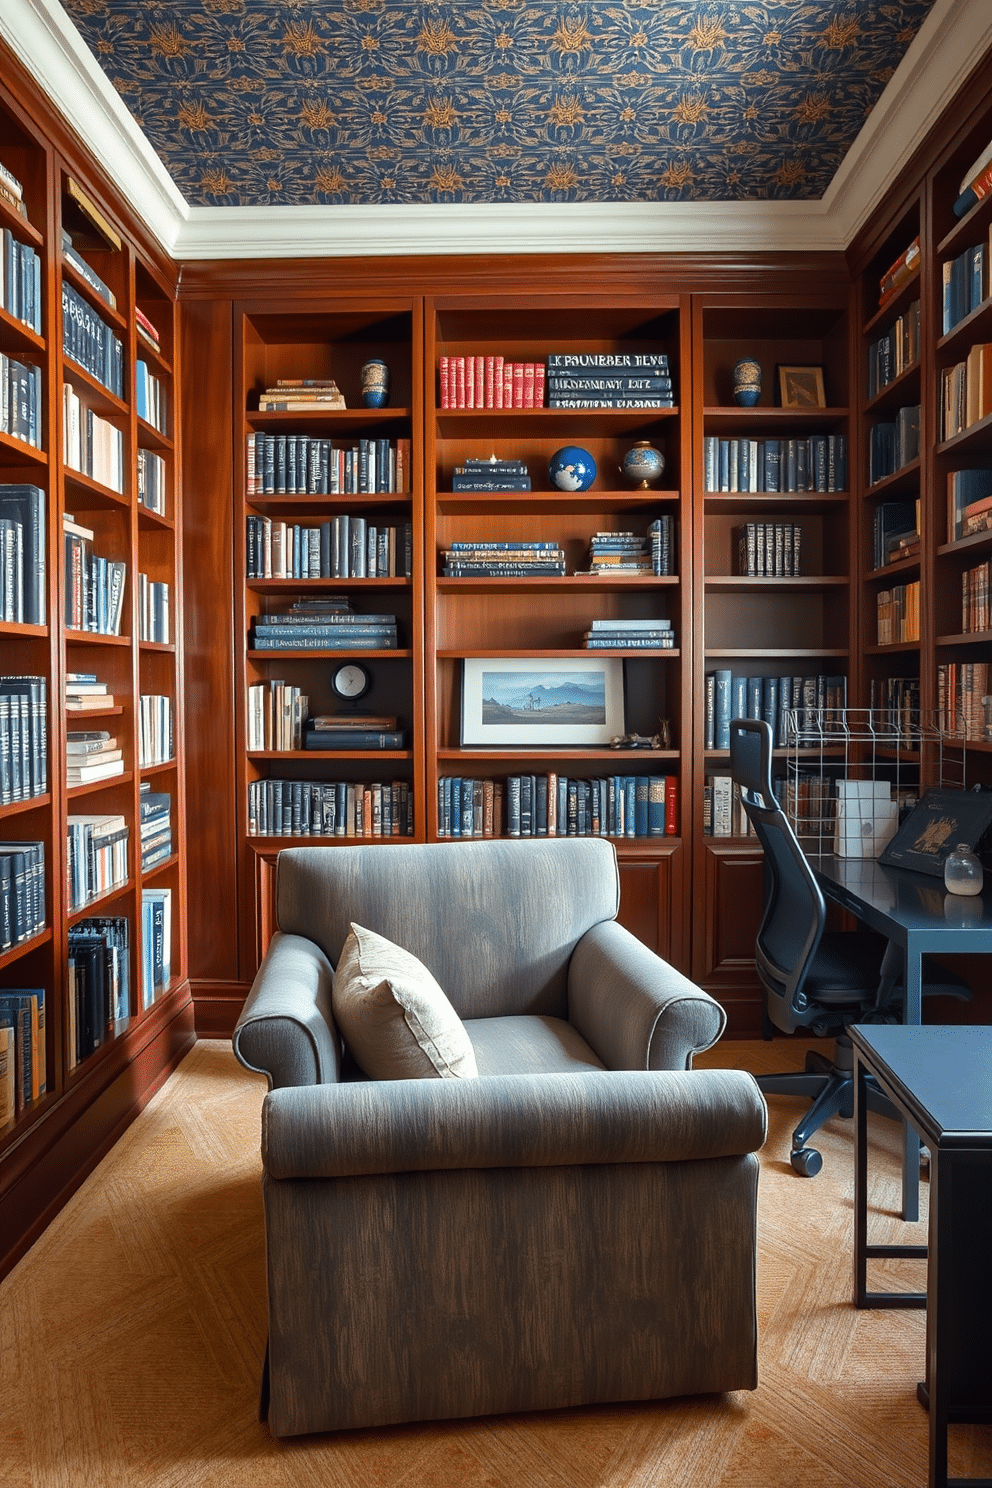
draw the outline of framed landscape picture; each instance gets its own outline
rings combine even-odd
[[[778,365],[780,402],[783,408],[825,408],[825,392],[822,366],[794,366]]]
[[[624,733],[623,663],[619,658],[562,659],[474,658],[463,660],[461,724],[461,746],[554,747],[603,746]]]

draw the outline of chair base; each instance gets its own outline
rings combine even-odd
[[[811,1137],[834,1116],[853,1117],[854,1089],[853,1055],[849,1039],[842,1036],[837,1039],[833,1060],[813,1049],[806,1054],[804,1070],[757,1076],[757,1084],[764,1094],[796,1096],[812,1100],[812,1104],[792,1134],[791,1165],[800,1176],[813,1177],[822,1168],[822,1157],[816,1149],[807,1145]],[[895,1106],[869,1081],[868,1092],[868,1108],[890,1119],[901,1120]]]

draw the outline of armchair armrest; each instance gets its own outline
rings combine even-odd
[[[766,1135],[766,1105],[754,1079],[742,1071],[710,1070],[686,1072],[633,1072],[508,1076],[474,1080],[413,1080],[315,1086],[271,1091],[263,1105],[262,1157],[269,1179],[309,1179],[446,1169],[526,1167],[685,1161],[745,1155],[760,1148]]]
[[[637,939],[616,921],[605,921],[591,928],[578,942],[571,957],[568,981],[569,1019],[610,1070],[688,1070],[693,1056],[714,1044],[725,1029],[727,1015],[721,1005]]]
[[[320,1084],[341,1079],[341,1043],[331,1011],[332,967],[316,943],[296,935],[276,931],[248,995],[233,1036],[234,1052],[247,1069],[268,1075],[270,1088]]]

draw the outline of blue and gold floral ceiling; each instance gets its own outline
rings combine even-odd
[[[799,200],[820,198],[930,9],[934,0],[837,0],[833,3],[702,3],[528,0],[428,4],[384,0],[62,0],[65,9],[189,205],[609,201]]]

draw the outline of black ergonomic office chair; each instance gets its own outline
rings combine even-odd
[[[821,1154],[805,1144],[831,1116],[853,1114],[853,1057],[845,1029],[853,1022],[898,1022],[902,1020],[902,959],[899,951],[874,931],[827,931],[825,900],[799,842],[774,793],[771,779],[772,733],[768,723],[739,718],[730,723],[730,770],[740,792],[741,803],[764,851],[766,880],[765,907],[755,946],[757,971],[765,992],[768,1021],[787,1034],[808,1026],[817,1034],[837,1036],[833,1061],[815,1050],[807,1054],[804,1071],[759,1076],[758,1083],[765,1094],[802,1095],[815,1102],[793,1132],[792,1166],[803,1176],[813,1176],[822,1166]],[[970,997],[968,985],[941,967],[939,984],[925,983],[924,992]],[[892,1117],[897,1114],[880,1093],[868,1092],[872,1107]]]

